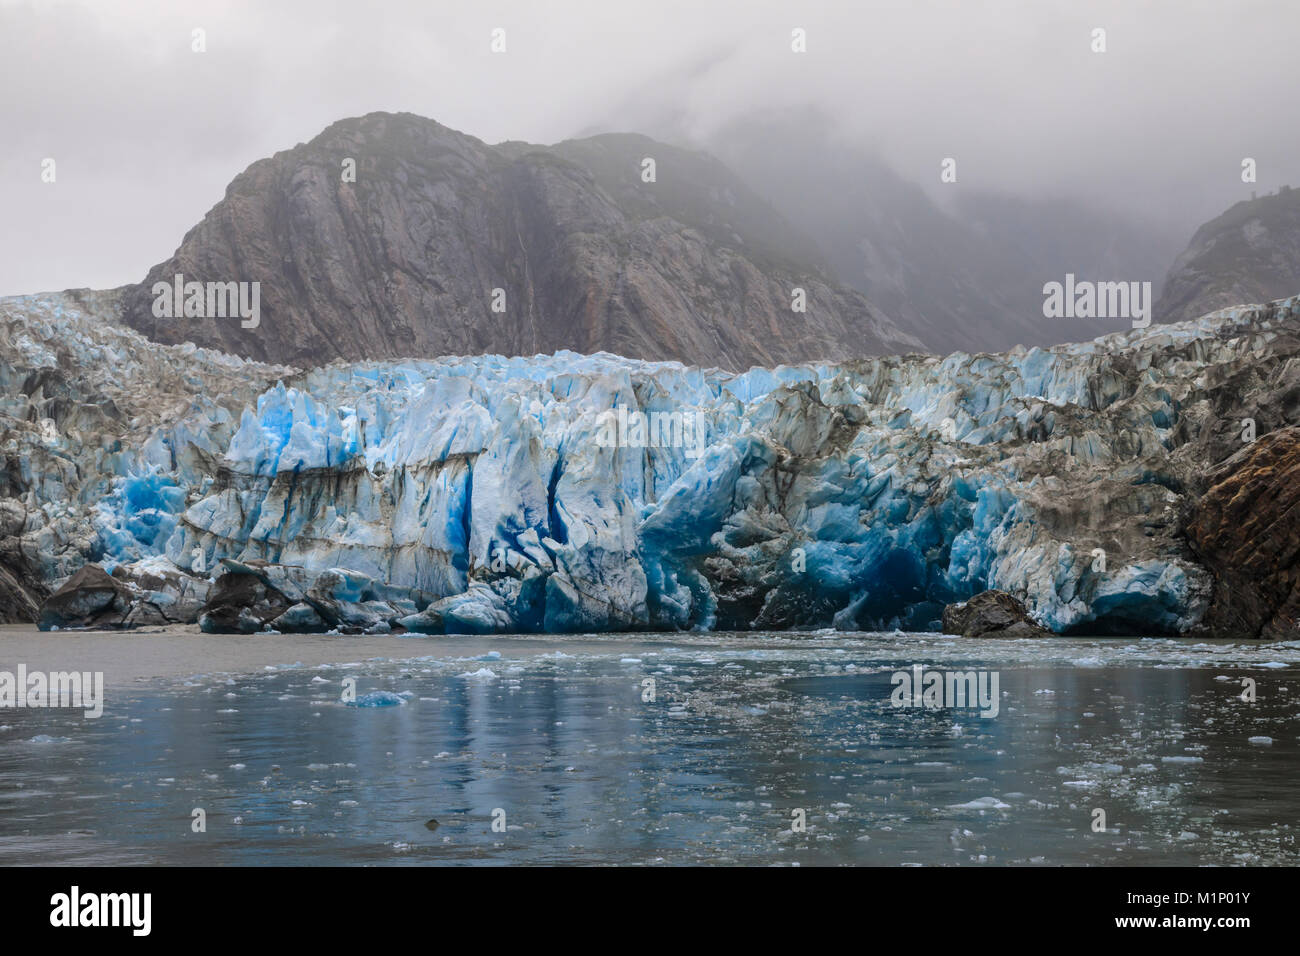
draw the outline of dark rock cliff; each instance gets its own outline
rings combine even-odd
[[[1200,228],[1171,269],[1155,311],[1157,322],[1184,321],[1221,308],[1282,298],[1300,292],[1300,190],[1284,188],[1277,193],[1238,203]]]
[[[338,358],[349,360],[492,353],[530,355],[568,349],[731,368],[921,350],[920,342],[901,331],[858,292],[833,282],[798,233],[715,159],[632,135],[606,135],[544,147],[512,142],[492,146],[416,115],[378,113],[334,123],[312,141],[255,163],[231,183],[224,198],[185,237],[175,254],[124,295],[124,321],[162,343],[192,342],[256,359],[312,366]],[[156,318],[152,286],[179,273],[189,282],[260,282],[260,325],[243,329],[238,318]],[[807,312],[792,312],[792,289],[806,289]],[[642,160],[654,158],[656,182],[642,182]],[[343,182],[343,162],[355,160],[356,182]],[[504,310],[493,310],[495,289],[504,291]]]

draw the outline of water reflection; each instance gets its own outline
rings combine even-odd
[[[1267,690],[1254,705],[1241,701],[1238,670],[1171,666],[998,666],[1000,714],[892,708],[890,671],[913,663],[880,659],[864,645],[847,650],[659,649],[627,658],[617,653],[502,656],[482,661],[405,661],[274,670],[249,676],[136,687],[97,722],[59,711],[6,711],[0,731],[0,862],[149,862],[243,864],[611,863],[990,864],[1296,864],[1295,795],[1300,779],[1294,715],[1300,698],[1295,668],[1249,670]],[[359,690],[406,694],[399,706],[351,708],[341,701],[341,679],[355,676]],[[989,663],[952,657],[941,666],[979,669]],[[206,833],[191,831],[193,809],[206,811]],[[647,676],[655,680],[654,701],[643,700]],[[1092,829],[1097,809],[1105,811],[1106,830]]]

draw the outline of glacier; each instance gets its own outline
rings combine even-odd
[[[1241,380],[1276,380],[1293,368],[1300,298],[1215,313],[1199,320],[1108,335],[1088,343],[987,354],[916,355],[728,372],[605,354],[454,357],[291,369],[188,346],[160,346],[111,321],[108,294],[66,294],[0,299],[4,439],[10,474],[0,500],[6,554],[52,588],[92,560],[108,570],[158,562],[203,579],[224,568],[281,565],[304,595],[325,574],[328,594],[344,605],[387,604],[392,626],[419,633],[560,632],[697,629],[935,630],[945,606],[991,588],[1018,596],[1038,622],[1055,632],[1178,634],[1194,630],[1209,604],[1214,581],[1185,543],[1180,524],[1208,462],[1231,452],[1242,417],[1264,417]],[[694,449],[678,429],[629,430],[618,446],[600,438],[613,410],[622,407],[651,421],[702,421],[704,441]]]

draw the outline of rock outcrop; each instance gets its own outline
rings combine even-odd
[[[1287,427],[1262,436],[1228,459],[1210,476],[1211,488],[1197,503],[1188,526],[1188,536],[1199,559],[1215,573],[1215,595],[1204,625],[1214,636],[1295,640],[1300,638],[1300,427]]]
[[[943,633],[960,635],[966,637],[1030,638],[1048,636],[1049,632],[1030,617],[1023,604],[1013,596],[1004,592],[989,590],[973,596],[967,601],[949,605],[943,610],[942,623]]]
[[[26,585],[4,567],[0,565],[0,624],[9,624],[35,621],[39,613],[39,601],[33,594],[30,585]]]
[[[116,626],[121,624],[130,606],[131,597],[127,588],[115,580],[97,565],[89,564],[75,572],[41,607],[39,623],[42,629],[77,627]]]
[[[168,562],[155,559],[131,565],[117,565],[110,574],[97,564],[85,564],[40,605],[37,621],[42,629],[92,628],[98,629],[193,623],[208,594],[208,582],[179,571]]]
[[[161,343],[190,342],[261,360],[311,367],[337,358],[354,360],[492,353],[532,355],[566,349],[743,369],[756,365],[922,350],[920,341],[901,331],[858,292],[834,282],[810,246],[763,201],[715,159],[633,135],[605,135],[546,147],[513,142],[492,146],[413,114],[376,113],[335,123],[310,142],[255,163],[231,183],[224,198],[187,234],[176,253],[123,295],[124,320]],[[178,273],[187,282],[258,282],[259,325],[246,329],[238,317],[157,318],[154,284],[171,284]],[[804,293],[806,312],[792,311],[797,288]],[[645,159],[655,162],[653,182],[644,181]],[[355,181],[344,180],[347,162],[355,162]]]
[[[30,622],[36,619],[40,605],[50,593],[39,572],[35,571],[22,545],[28,523],[27,502],[11,496],[15,487],[22,479],[16,479],[11,468],[9,473],[0,478],[0,486],[7,494],[0,495],[0,624]],[[0,411],[0,429],[3,429],[4,413]]]
[[[1156,321],[1175,322],[1192,319],[1215,310],[1290,296],[1300,292],[1300,190],[1283,187],[1279,192],[1239,203],[1201,227],[1171,268],[1155,310]]]
[[[313,576],[301,566],[277,565],[255,559],[245,562],[221,559],[222,570],[208,602],[196,614],[202,631],[210,633],[252,633],[265,630],[286,633],[380,633],[409,629],[401,623],[427,609],[431,599],[419,590],[391,586],[349,569],[331,568]]]
[[[198,621],[202,630],[209,633],[253,633],[269,627],[270,623],[289,610],[292,603],[282,592],[267,583],[260,574],[239,572],[223,574],[217,580],[207,603],[199,610]]]

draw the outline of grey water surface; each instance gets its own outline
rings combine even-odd
[[[932,634],[686,634],[548,637],[226,637],[181,633],[55,635],[0,627],[0,668],[102,670],[107,681],[104,715],[95,720],[74,709],[0,708],[0,864],[458,864],[1296,865],[1300,781],[1300,646],[1143,639],[977,641]],[[916,666],[997,674],[999,712],[895,706],[893,674]]]

